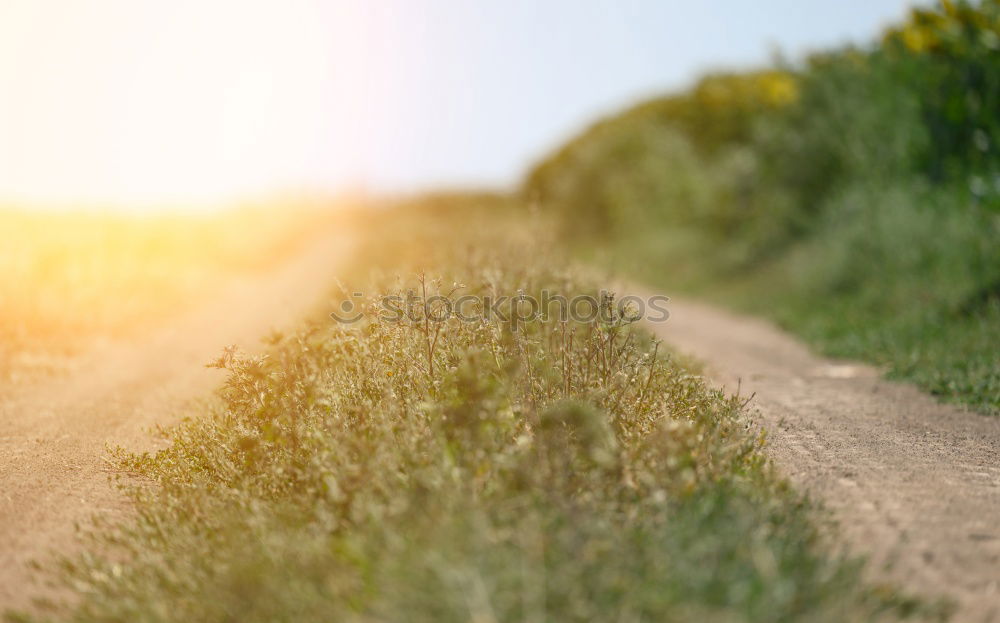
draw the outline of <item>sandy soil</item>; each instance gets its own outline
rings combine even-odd
[[[67,374],[19,387],[0,387],[0,610],[27,607],[34,596],[52,594],[52,590],[38,584],[28,562],[47,559],[52,552],[71,553],[79,547],[75,525],[85,525],[95,516],[113,516],[127,510],[127,503],[110,482],[103,460],[107,443],[137,450],[153,449],[155,442],[150,427],[169,423],[196,408],[197,400],[209,396],[222,379],[222,371],[204,368],[226,345],[234,344],[251,351],[260,349],[260,338],[276,327],[287,326],[305,314],[332,282],[337,265],[347,251],[347,237],[330,237],[312,244],[287,262],[264,274],[234,280],[210,297],[162,326],[127,341],[105,344],[82,356]]]
[[[1000,420],[945,405],[907,385],[882,380],[872,367],[821,358],[768,323],[731,314],[703,304],[671,300],[671,318],[653,327],[665,341],[705,362],[709,376],[732,392],[752,395],[768,437],[772,455],[779,469],[801,489],[809,492],[831,510],[851,551],[870,557],[868,571],[874,579],[892,581],[919,595],[944,595],[958,603],[957,621],[1000,621]]]

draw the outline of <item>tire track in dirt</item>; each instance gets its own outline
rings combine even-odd
[[[869,557],[868,572],[873,579],[891,581],[926,597],[945,596],[958,603],[955,621],[1000,622],[1000,419],[972,413],[957,407],[941,404],[913,387],[881,379],[877,370],[869,366],[835,361],[812,354],[805,346],[766,322],[729,313],[699,302],[671,300],[669,320],[651,326],[670,345],[705,362],[709,377],[729,390],[751,395],[767,433],[770,452],[781,473],[830,509],[851,552]]]
[[[115,517],[128,510],[128,502],[109,481],[103,460],[108,443],[142,451],[157,446],[148,429],[175,421],[220,383],[222,373],[203,366],[230,343],[252,351],[271,328],[287,326],[303,317],[327,289],[350,247],[347,235],[326,235],[270,271],[229,281],[213,295],[163,325],[129,339],[105,344],[80,357],[71,372],[22,386],[0,386],[0,610],[28,607],[34,597],[54,595],[52,588],[38,585],[28,563],[49,558],[53,553],[68,554],[80,548],[76,525],[87,525],[93,517]]]

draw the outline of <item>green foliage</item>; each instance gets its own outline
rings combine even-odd
[[[392,323],[371,313],[360,325],[339,325],[321,317],[289,335],[276,336],[266,358],[226,351],[215,364],[230,372],[217,410],[170,431],[171,446],[155,455],[117,454],[120,468],[146,482],[133,490],[137,517],[98,539],[95,553],[66,562],[64,575],[80,599],[55,615],[73,621],[462,621],[559,620],[840,621],[930,613],[887,589],[862,586],[857,564],[828,552],[808,506],[773,475],[762,454],[762,440],[736,397],[725,397],[666,356],[622,316],[590,322],[563,322],[556,316],[515,327],[496,318],[472,322],[428,318],[420,305],[414,319]],[[542,253],[546,239],[502,227],[498,216],[472,221],[468,210],[413,219],[391,212],[370,225],[379,235],[366,244],[358,265],[383,267],[364,279],[366,292],[394,293],[411,289],[431,294],[539,292],[543,287],[571,294],[592,290],[585,276],[563,269],[564,259]],[[435,279],[419,271],[434,264]]]
[[[974,174],[972,192],[977,195],[989,194],[995,198],[1000,189],[995,188],[996,175],[1000,175],[1000,117],[997,113],[1000,108],[1000,1],[984,0],[978,4],[944,0],[940,10],[914,8],[906,24],[885,33],[885,53],[893,62],[907,71],[907,80],[920,87],[923,119],[930,135],[932,148],[920,155],[930,175],[937,179]]]
[[[1000,218],[958,199],[959,193],[914,180],[874,190],[866,187],[846,189],[831,200],[823,236],[805,241],[783,261],[764,268],[742,284],[728,283],[729,299],[774,317],[837,356],[869,359],[886,368],[892,376],[913,380],[940,397],[965,402],[987,412],[1000,412],[1000,321],[998,291],[1000,272]]]
[[[988,320],[1000,296],[1000,61],[1000,1],[986,0],[977,4],[947,2],[938,10],[916,9],[907,23],[886,33],[883,43],[870,49],[850,48],[812,56],[800,67],[786,71],[710,76],[686,93],[648,102],[600,123],[539,165],[525,181],[525,194],[562,219],[572,239],[603,242],[626,270],[660,283],[699,291],[776,317],[833,352],[873,360],[935,392],[991,411],[1000,403],[1000,346]]]

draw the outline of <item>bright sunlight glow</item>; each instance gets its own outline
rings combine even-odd
[[[337,169],[351,176],[351,156],[366,128],[346,120],[363,120],[362,100],[353,88],[361,83],[367,60],[358,48],[363,33],[354,28],[338,29],[335,38],[326,33],[329,23],[358,23],[357,17],[318,2],[172,1],[98,0],[63,2],[56,0],[5,0],[0,26],[0,73],[4,94],[0,158],[1,191],[25,201],[98,201],[110,197],[121,203],[212,201],[229,198],[235,191],[246,194],[293,186],[318,176],[320,169]]]
[[[86,204],[134,208],[161,205],[210,204],[278,192],[327,192],[366,186],[379,190],[411,190],[443,185],[513,184],[531,161],[599,115],[663,90],[681,87],[706,69],[765,64],[772,44],[792,53],[874,36],[886,21],[901,16],[907,0],[847,0],[802,8],[798,0],[702,3],[676,0],[506,0],[498,3],[455,0],[5,0],[0,3],[0,202]]]

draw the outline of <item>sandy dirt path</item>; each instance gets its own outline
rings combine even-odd
[[[221,382],[223,372],[203,367],[227,345],[234,344],[251,351],[260,349],[260,339],[273,328],[286,326],[301,318],[327,289],[349,248],[347,236],[326,236],[271,271],[230,281],[213,295],[164,324],[127,341],[106,344],[83,355],[70,373],[21,387],[0,387],[0,610],[27,607],[34,596],[51,593],[38,585],[27,563],[48,557],[52,552],[71,553],[79,547],[75,524],[85,525],[92,517],[124,512],[128,504],[109,481],[103,460],[107,443],[137,450],[151,449],[156,445],[149,428],[176,420]]]
[[[945,595],[959,604],[956,621],[1000,621],[1000,420],[940,404],[909,385],[882,380],[872,367],[823,359],[767,322],[735,315],[701,303],[673,300],[669,304],[671,318],[652,327],[668,343],[706,363],[708,376],[731,392],[756,395],[753,402],[768,433],[770,452],[780,470],[801,489],[809,492],[831,510],[851,551],[870,557],[869,572],[873,578],[892,581],[920,595]]]

